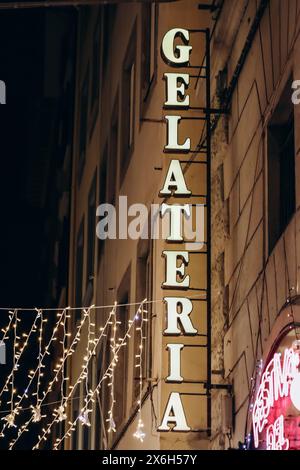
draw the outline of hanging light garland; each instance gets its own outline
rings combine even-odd
[[[65,398],[64,392],[66,379],[65,374],[65,362],[68,356],[68,350],[66,344],[66,340],[68,337],[66,326],[67,320],[71,316],[66,316],[66,314],[63,322],[61,323],[63,328],[63,338],[61,343],[62,345],[63,352],[61,370],[61,387],[60,385],[61,399],[60,405],[58,408],[58,418],[59,422],[60,422],[64,421],[67,417],[64,406],[63,405]]]
[[[30,339],[33,334],[37,332],[38,329],[37,326],[40,315],[40,313],[37,313],[36,315],[33,323],[28,334],[23,332],[22,337],[24,338],[24,342],[22,346],[18,352],[16,351],[14,354],[13,362],[13,366],[11,371],[8,376],[3,387],[0,392],[0,399],[4,392],[8,391],[8,384],[10,383],[11,379],[15,372],[19,367],[19,363],[22,356],[24,352],[28,345]],[[17,309],[15,312],[15,316],[18,316],[17,311],[18,313]],[[19,317],[17,322],[21,321]],[[18,341],[20,338],[19,336]],[[0,403],[1,405],[1,400]]]
[[[43,363],[44,359],[50,354],[49,350],[53,342],[57,341],[57,335],[60,325],[64,324],[70,316],[66,314],[67,308],[62,311],[63,312],[57,315],[58,319],[48,343],[46,346],[40,362],[41,368],[45,367]],[[32,384],[38,372],[39,365],[35,370],[31,370],[28,375],[29,381],[22,395],[18,395],[18,401],[15,405],[15,409],[18,413],[23,410],[21,403],[22,403],[24,399],[29,399],[29,391]],[[29,425],[33,421],[34,415],[32,415],[28,421],[19,428],[17,438],[11,441],[9,445],[9,448],[14,445],[24,432],[26,432]],[[46,397],[50,392],[55,381],[59,381],[58,380],[59,373],[61,369],[59,368],[58,370],[54,369],[56,372],[54,379],[50,382],[49,382],[47,390],[43,392],[43,396],[39,403],[40,408]],[[5,431],[5,426],[2,430],[2,438],[4,429]],[[64,316],[64,322],[61,321]]]
[[[107,387],[110,387],[110,398],[111,402],[109,411],[108,412],[108,417],[105,422],[108,422],[108,433],[116,432],[116,425],[114,419],[114,408],[116,400],[115,399],[115,368],[117,364],[118,360],[118,356],[116,353],[117,344],[116,340],[117,328],[117,324],[121,324],[116,318],[116,311],[114,310],[112,318],[114,319],[110,322],[111,326],[111,333],[110,344],[109,346],[111,350],[112,356],[114,359],[112,362],[111,367],[108,372],[107,376],[110,380]]]
[[[86,403],[88,402],[88,398],[90,394],[89,385],[89,362],[92,355],[91,353],[90,344],[94,340],[91,340],[92,328],[95,324],[91,322],[91,319],[89,314],[88,316],[88,330],[87,339],[86,354],[84,358],[85,362],[83,366],[84,370],[83,375],[85,391],[85,395],[84,402]],[[89,413],[93,411],[92,410],[87,408],[83,414],[79,416],[79,419],[83,425],[90,427],[91,425],[89,418]]]
[[[48,404],[44,404],[45,399],[52,390],[55,383],[59,381],[59,377],[60,373],[64,367],[67,359],[70,356],[75,352],[75,349],[81,338],[81,333],[87,317],[87,315],[84,315],[81,320],[69,349],[64,349],[62,360],[58,362],[54,370],[55,374],[53,378],[49,383],[47,388],[43,393],[43,397],[40,403],[40,406],[45,406]],[[65,313],[71,308],[68,307],[60,314],[58,314],[59,319],[54,329],[50,340],[45,350],[45,354],[50,354],[49,349],[52,342],[57,340],[57,335],[59,327],[61,324],[65,330],[66,321],[71,317]],[[32,416],[19,430],[17,438],[11,441],[8,448],[12,449],[23,433],[28,431],[28,427],[32,421]],[[61,418],[64,413],[64,407],[59,406],[57,413]],[[26,390],[26,395],[24,394],[21,400],[26,396],[28,399],[28,389],[32,381],[32,377],[29,384]],[[66,337],[70,336],[70,333],[65,333]],[[63,315],[65,317],[63,323],[62,321]],[[64,378],[65,382],[69,378]]]
[[[19,345],[18,342],[19,338],[17,331],[18,327],[18,323],[20,320],[18,317],[18,313],[16,310],[14,315],[15,321],[13,325],[14,332],[13,345],[13,364],[11,373],[9,379],[8,385],[10,385],[11,391],[10,397],[10,401],[6,403],[10,405],[10,413],[1,419],[6,422],[6,423],[9,428],[16,427],[15,422],[15,418],[17,413],[14,409],[14,395],[16,391],[15,388],[15,373],[18,367],[17,364],[17,349]]]
[[[0,341],[3,342],[5,342],[8,338],[8,334],[11,328],[12,323],[15,317],[17,310],[12,311],[10,310],[9,310],[9,322],[5,328],[3,327],[1,330],[3,334],[3,335]]]
[[[84,415],[90,404],[94,402],[94,395],[98,394],[104,380],[111,377],[110,376],[112,365],[116,360],[118,356],[119,352],[121,348],[127,345],[127,339],[131,337],[130,332],[133,327],[134,323],[138,318],[137,314],[141,307],[141,305],[146,302],[144,300],[140,305],[135,315],[133,320],[128,320],[128,327],[126,332],[123,338],[119,338],[118,344],[114,352],[114,355],[110,363],[101,378],[100,378],[96,387],[92,392],[89,399],[82,408],[78,416],[73,422],[69,421],[69,428],[65,432],[65,433],[62,437],[57,439],[54,445],[53,450],[58,450],[59,446],[65,439],[70,438],[75,429],[80,416]],[[39,448],[35,446],[34,449]]]
[[[98,338],[93,341],[94,347],[89,352],[88,356],[85,356],[84,363],[82,366],[82,370],[75,383],[69,386],[69,392],[65,399],[63,404],[64,409],[70,400],[74,399],[73,394],[78,386],[79,386],[86,377],[87,370],[91,359],[96,353],[97,348],[101,341],[106,335],[106,331],[111,321],[112,315],[115,310],[115,306],[110,313],[108,318],[104,326],[99,328],[100,334]],[[33,448],[34,450],[38,449],[42,441],[46,441],[50,433],[51,429],[54,424],[58,422],[58,414],[56,409],[54,419],[48,424],[47,428],[42,430],[42,435],[38,436],[38,440],[37,444]],[[80,420],[84,426],[87,422],[86,418],[88,417],[87,406],[83,406],[76,420]],[[89,390],[89,397],[86,402],[88,404],[94,399],[94,395],[92,390]],[[61,443],[58,437],[57,442],[57,446]],[[84,316],[89,313],[85,312]],[[72,424],[70,421],[68,424]]]
[[[144,431],[144,425],[142,417],[142,403],[143,381],[143,370],[144,350],[144,346],[143,344],[145,339],[144,332],[144,322],[149,321],[144,317],[147,312],[144,308],[144,304],[147,300],[145,298],[137,312],[136,319],[140,324],[136,328],[136,332],[138,332],[140,338],[139,347],[139,352],[135,355],[136,361],[135,368],[137,368],[139,373],[139,388],[138,411],[138,419],[137,428],[133,435],[137,439],[141,442],[143,442],[146,435]]]
[[[47,416],[41,414],[40,400],[40,396],[41,378],[43,375],[42,368],[43,370],[42,358],[43,360],[42,352],[43,330],[43,323],[48,320],[43,318],[43,310],[38,310],[40,317],[40,325],[38,342],[39,344],[38,360],[37,377],[37,387],[36,392],[32,394],[32,396],[36,395],[36,405],[31,405],[32,411],[32,421],[36,423],[37,422],[41,421],[42,417]]]
[[[142,442],[145,436],[142,415],[142,400],[143,384],[144,324],[147,320],[145,307],[146,299],[139,304],[138,309],[133,319],[128,321],[128,328],[123,338],[118,338],[118,326],[122,322],[117,320],[116,313],[117,303],[115,302],[104,326],[100,328],[100,335],[95,338],[95,324],[91,320],[91,309],[96,308],[107,308],[91,306],[85,309],[70,345],[68,347],[68,337],[73,336],[67,329],[67,321],[71,316],[68,307],[57,313],[57,322],[47,345],[43,346],[44,336],[44,325],[47,321],[44,314],[45,309],[36,309],[36,314],[29,332],[19,333],[17,326],[20,321],[18,310],[9,310],[9,324],[2,329],[3,339],[8,339],[10,330],[14,330],[14,350],[13,367],[0,393],[0,397],[5,392],[11,391],[9,404],[10,408],[2,420],[5,422],[0,437],[4,437],[4,429],[9,428],[17,428],[17,436],[9,442],[9,449],[13,449],[16,444],[23,434],[28,431],[29,424],[39,422],[47,416],[42,414],[42,407],[57,403],[58,407],[54,409],[52,421],[43,429],[34,448],[38,449],[41,442],[47,440],[55,423],[67,420],[67,403],[75,399],[74,394],[76,387],[82,383],[85,383],[85,396],[83,405],[76,419],[73,423],[69,420],[65,435],[61,438],[57,438],[55,445],[56,449],[65,438],[70,436],[75,429],[77,420],[83,425],[91,426],[89,416],[93,409],[96,393],[99,397],[99,391],[104,380],[107,380],[110,387],[110,394],[111,402],[107,420],[109,432],[116,432],[116,424],[114,420],[115,392],[115,376],[119,353],[121,348],[126,347],[131,331],[134,326],[139,339],[139,350],[136,356],[136,361],[135,365],[138,370],[139,384],[138,417],[138,424],[134,436]],[[17,401],[15,397],[15,374],[20,365],[20,360],[32,336],[38,332],[38,352],[36,369],[29,370],[28,377],[29,381],[23,393],[17,395]],[[88,371],[91,359],[95,354],[101,339],[107,336],[107,330],[110,325],[110,345],[112,360],[100,380],[94,390],[88,382]],[[88,321],[87,344],[81,372],[74,383],[67,388],[69,392],[65,393],[65,384],[69,379],[65,374],[65,367],[67,359],[73,355],[82,336],[82,329]],[[50,355],[50,347],[57,340],[62,337],[62,352],[54,369],[54,375],[47,385],[43,380],[45,364],[45,358]],[[51,403],[46,403],[46,398],[52,390],[55,382],[60,382],[59,400]],[[23,424],[18,426],[15,422],[15,417],[25,410],[31,410],[31,417]],[[27,400],[34,396],[34,402],[25,407],[22,401]],[[30,393],[34,382],[37,388]],[[24,340],[20,346],[20,334]],[[42,392],[42,383],[45,388]]]

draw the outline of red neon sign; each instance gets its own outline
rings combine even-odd
[[[300,431],[299,433],[300,418],[299,414],[300,408],[300,373],[299,369],[300,359],[299,352],[295,349],[285,349],[283,354],[279,353],[275,353],[272,359],[267,365],[262,376],[255,402],[253,406],[252,418],[254,445],[255,448],[264,448],[268,450],[287,450],[291,448],[295,449],[300,447]]]

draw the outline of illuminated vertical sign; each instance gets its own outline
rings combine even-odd
[[[186,432],[191,431],[191,426],[186,415],[180,389],[180,384],[184,383],[185,378],[182,372],[182,355],[185,349],[184,338],[188,336],[194,336],[198,334],[198,330],[192,320],[193,300],[184,295],[185,291],[191,288],[191,277],[189,271],[191,253],[186,249],[175,249],[171,247],[162,252],[165,264],[165,277],[162,288],[174,291],[174,296],[164,296],[166,310],[165,327],[162,335],[170,337],[170,341],[166,344],[168,359],[168,374],[164,380],[166,384],[178,384],[178,391],[173,387],[167,395],[167,400],[158,430],[163,431]],[[164,153],[175,154],[183,154],[191,151],[191,138],[187,135],[183,139],[179,139],[179,129],[182,118],[180,111],[188,111],[190,106],[190,97],[188,91],[190,80],[189,74],[175,71],[175,67],[183,67],[188,66],[192,49],[189,30],[180,28],[175,28],[168,31],[163,38],[161,46],[161,52],[163,60],[172,69],[163,74],[166,84],[166,93],[164,105],[164,109],[173,111],[173,114],[165,114],[166,128],[166,142],[164,148]],[[191,189],[187,185],[179,159],[171,158],[162,188],[158,194],[166,199],[173,196],[185,199],[193,196]],[[191,215],[191,205],[187,203],[177,204],[170,204],[162,203],[160,210],[162,218],[167,212],[169,219],[169,232],[166,238],[167,243],[184,244],[184,236],[182,232],[183,220]],[[177,339],[177,343],[171,342],[172,337]]]

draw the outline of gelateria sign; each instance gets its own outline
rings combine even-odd
[[[194,321],[195,316],[194,300],[187,294],[193,281],[189,272],[191,259],[196,254],[185,246],[181,249],[174,249],[171,244],[185,245],[184,238],[182,234],[183,219],[189,216],[189,212],[194,205],[190,203],[193,196],[191,189],[187,185],[180,159],[170,154],[186,154],[191,152],[191,139],[189,135],[179,136],[180,123],[182,119],[182,112],[188,113],[190,105],[190,97],[188,91],[190,80],[190,75],[174,69],[180,67],[188,69],[192,48],[189,31],[181,28],[175,28],[168,31],[163,38],[161,46],[161,56],[170,69],[164,74],[166,89],[164,109],[173,111],[173,113],[166,111],[165,119],[166,125],[166,142],[164,148],[165,158],[169,158],[169,163],[163,186],[158,195],[166,201],[161,206],[161,216],[168,210],[170,222],[170,230],[165,242],[171,246],[162,252],[165,265],[165,277],[162,288],[173,291],[174,295],[164,297],[166,310],[165,325],[163,334],[167,339],[168,374],[164,379],[166,384],[162,407],[162,415],[158,431],[187,432],[192,430],[181,391],[186,378],[182,371],[182,359],[184,352],[190,346],[183,341],[188,337],[200,335]],[[168,203],[170,197],[179,198],[187,203],[177,204]],[[196,355],[200,352],[194,346],[192,354]],[[201,262],[205,263],[207,259],[202,257]],[[199,408],[194,414],[200,413]],[[202,171],[206,171],[204,164]]]
[[[252,409],[253,444],[255,449],[276,450],[300,449],[300,443],[300,374],[299,367],[300,363],[299,348],[292,347],[281,352],[276,352],[271,360],[270,360],[261,376],[259,388]]]

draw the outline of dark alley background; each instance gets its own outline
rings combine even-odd
[[[51,300],[49,294],[53,256],[53,243],[57,229],[56,222],[57,196],[57,174],[60,169],[59,119],[62,112],[60,92],[62,88],[64,60],[75,40],[75,12],[73,8],[65,10],[32,10],[0,11],[0,78],[5,81],[7,90],[7,105],[0,108],[1,150],[0,191],[0,208],[1,220],[0,245],[0,306],[39,306]],[[72,121],[72,108],[69,106],[69,114],[65,113],[64,119]]]

